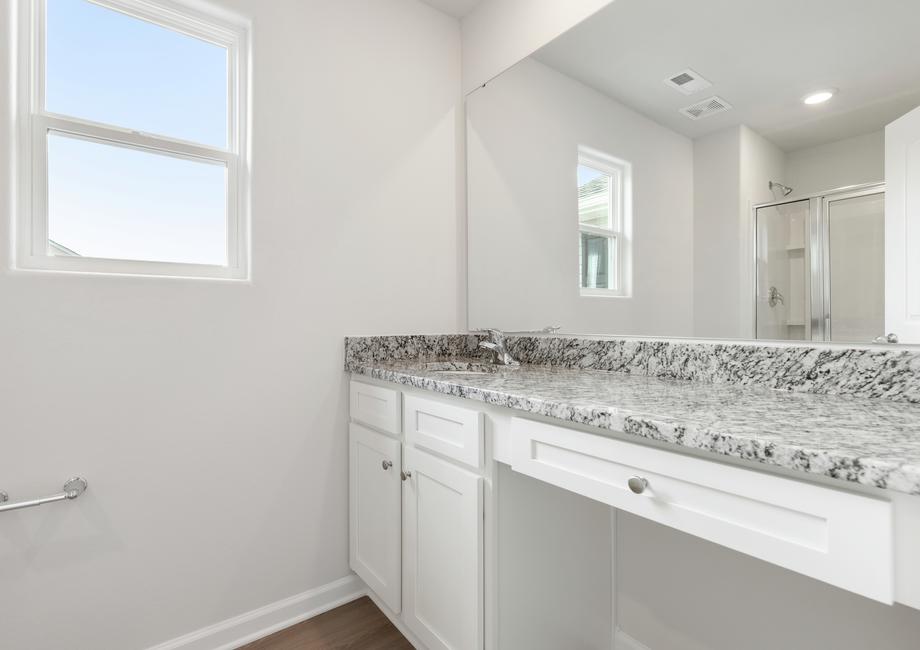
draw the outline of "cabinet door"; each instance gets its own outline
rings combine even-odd
[[[399,613],[401,605],[401,483],[400,441],[370,430],[352,422],[350,431],[350,566],[394,613]]]
[[[406,447],[404,462],[407,479],[404,484],[403,497],[405,519],[404,556],[404,622],[430,650],[477,650],[483,646],[482,613],[482,505],[481,484],[479,476],[412,447]]]

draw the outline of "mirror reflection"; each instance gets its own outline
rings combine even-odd
[[[565,333],[782,340],[920,343],[920,71],[920,50],[914,42],[920,3],[889,0],[871,3],[816,0],[805,3],[705,0],[687,4],[658,0],[619,0],[468,96],[469,268],[469,326],[527,330],[558,322]]]

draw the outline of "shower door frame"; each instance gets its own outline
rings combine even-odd
[[[757,213],[759,209],[780,206],[805,201],[809,202],[806,252],[807,256],[806,263],[809,273],[809,318],[806,322],[806,341],[829,342],[831,338],[830,274],[826,263],[829,259],[829,202],[877,194],[885,194],[886,182],[875,182],[836,188],[815,194],[785,197],[781,200],[752,205],[751,249],[753,253],[752,320],[752,339],[757,340],[769,340],[757,338],[758,295],[757,232]]]

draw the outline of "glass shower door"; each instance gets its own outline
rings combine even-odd
[[[833,341],[868,342],[885,334],[884,303],[885,286],[884,239],[884,191],[827,198],[825,205],[828,267],[825,294],[829,299],[825,305],[827,320],[826,338]]]
[[[756,208],[756,279],[755,316],[756,338],[778,340],[807,340],[811,338],[810,293],[811,275],[810,271],[809,232],[810,200],[803,200],[783,204]]]

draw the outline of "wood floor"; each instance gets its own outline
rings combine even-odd
[[[367,596],[352,602],[242,647],[240,650],[412,650],[412,646]]]

